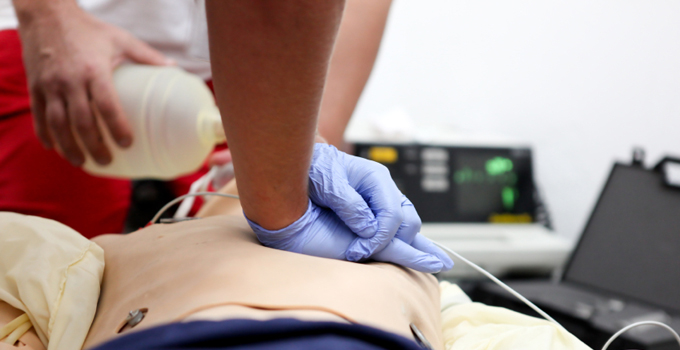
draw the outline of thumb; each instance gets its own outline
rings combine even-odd
[[[165,65],[174,65],[177,63],[172,59],[168,58],[159,51],[153,48],[149,45],[138,39],[130,35],[123,50],[124,54],[131,60],[137,63],[162,66]]]

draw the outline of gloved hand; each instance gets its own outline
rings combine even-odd
[[[346,154],[329,145],[316,143],[310,169],[309,196],[314,203],[320,206],[330,208],[350,229],[360,237],[353,242],[347,250],[346,257],[348,261],[359,261],[370,257],[389,243],[395,237],[409,245],[416,241],[417,249],[432,248],[424,251],[439,257],[447,270],[453,266],[451,259],[433,244],[426,245],[420,243],[428,240],[420,235],[421,221],[413,205],[398,189],[386,167],[376,162]]]
[[[260,242],[269,247],[315,256],[344,260],[348,249],[358,238],[339,218],[332,210],[317,206],[310,200],[305,214],[299,219],[290,225],[280,230],[268,230],[249,220],[249,224],[256,234]],[[386,247],[372,256],[374,260],[394,263],[428,273],[435,273],[452,266],[453,262],[431,242],[421,234],[415,234],[409,244],[399,239],[392,239],[387,243]]]
[[[370,257],[376,260],[391,262],[426,272],[436,272],[450,269],[453,265],[452,259],[419,233],[422,222],[410,201],[397,189],[386,168],[377,163],[340,152],[332,146],[316,143],[310,171],[309,191],[311,202],[306,214],[300,219],[286,228],[276,231],[269,231],[250,221],[251,226],[262,243],[271,247],[323,257],[354,261],[364,260]]]

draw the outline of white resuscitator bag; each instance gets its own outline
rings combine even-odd
[[[88,155],[83,167],[87,172],[101,176],[121,178],[145,178],[170,179],[190,173],[198,169],[216,145],[226,140],[220,116],[212,93],[202,79],[176,67],[161,67],[129,64],[121,66],[114,71],[113,78],[124,112],[133,130],[133,144],[125,150],[115,143],[101,121],[97,118],[106,143],[112,153],[112,162],[104,166],[98,164]]]

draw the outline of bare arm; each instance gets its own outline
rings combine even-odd
[[[347,0],[340,28],[332,57],[322,102],[319,120],[319,132],[331,144],[342,150],[345,146],[343,140],[343,134],[355,108],[372,70],[378,51],[385,27],[390,6],[392,0]]]
[[[307,181],[319,107],[330,56],[343,8],[343,2],[339,0],[331,1],[302,0],[298,1],[214,1],[207,1],[207,13],[209,30],[211,59],[217,99],[233,158],[242,206],[247,217],[268,230],[286,227],[304,214],[308,204]]]

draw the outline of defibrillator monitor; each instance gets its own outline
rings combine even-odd
[[[532,170],[531,149],[524,147],[485,147],[451,146],[416,144],[364,144],[360,143],[356,145],[356,155],[382,163],[389,169],[393,179],[402,192],[412,201],[423,222],[508,223],[528,223],[535,222],[536,208]]]

